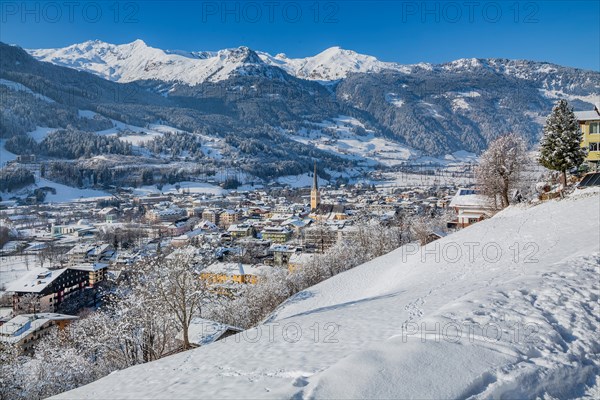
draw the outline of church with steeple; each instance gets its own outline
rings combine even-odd
[[[314,168],[313,183],[310,196],[310,206],[311,210],[310,215],[313,219],[321,221],[328,220],[342,220],[347,219],[346,208],[343,204],[329,204],[321,202],[321,194],[318,183],[317,166],[315,161]]]
[[[311,191],[311,199],[310,201],[311,211],[313,211],[317,209],[321,202],[319,189],[318,186],[318,180],[317,169],[316,160],[314,164],[314,168],[313,185]]]

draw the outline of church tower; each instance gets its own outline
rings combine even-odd
[[[319,206],[320,202],[320,194],[318,186],[318,182],[317,169],[316,162],[315,160],[314,167],[314,176],[313,185],[311,191],[311,203],[310,201],[311,210],[314,210]]]

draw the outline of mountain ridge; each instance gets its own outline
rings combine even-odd
[[[274,56],[266,52],[253,50],[245,46],[212,51],[165,50],[149,46],[142,40],[138,39],[132,42],[118,45],[96,40],[92,40],[60,48],[42,49],[25,49],[37,59],[93,73],[110,80],[121,82],[149,79],[157,79],[169,82],[176,81],[194,85],[208,81],[214,82],[227,79],[231,71],[245,64],[263,64],[280,68],[289,74],[301,79],[329,82],[346,78],[350,73],[376,73],[387,70],[410,74],[417,70],[429,70],[464,71],[479,68],[489,68],[494,71],[524,77],[524,70],[530,71],[532,65],[538,65],[537,72],[550,72],[565,68],[582,71],[586,70],[547,62],[498,58],[464,58],[438,64],[428,63],[404,64],[382,61],[373,56],[362,54],[336,46],[330,47],[315,55],[301,58],[288,58],[283,52]],[[159,74],[156,70],[157,65],[165,68],[165,72]],[[247,53],[248,57],[238,58],[239,53]],[[181,71],[184,66],[189,72]]]

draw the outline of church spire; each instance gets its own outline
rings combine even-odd
[[[315,159],[314,164],[313,186],[312,189],[314,190],[318,190],[318,183],[317,168],[317,164]]]
[[[314,175],[313,184],[311,192],[311,210],[316,210],[320,203],[320,195],[318,187],[318,179],[316,162],[315,160],[314,167]]]

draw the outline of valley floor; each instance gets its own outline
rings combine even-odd
[[[600,215],[600,191],[579,191],[563,201],[551,201],[531,207],[512,207],[487,220],[431,243],[423,248],[409,245],[321,283],[298,294],[277,309],[267,321],[253,329],[207,346],[118,372],[91,384],[56,397],[65,399],[86,398],[137,399],[144,398],[375,398],[532,398],[537,397],[562,398],[595,397],[599,394],[600,354]]]

